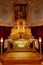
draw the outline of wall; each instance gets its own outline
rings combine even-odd
[[[3,37],[5,39],[7,39],[10,34],[11,28],[12,27],[8,27],[0,26],[0,38]]]
[[[42,37],[43,40],[43,26],[38,26],[36,27],[31,27],[33,36],[35,36],[35,38],[39,39],[37,38]]]
[[[4,1],[6,2],[2,1],[0,3],[0,26],[10,26],[8,27],[13,26],[14,19],[12,18],[14,18],[13,13],[14,15],[13,10],[13,6],[12,2],[9,2],[7,1],[8,2]]]

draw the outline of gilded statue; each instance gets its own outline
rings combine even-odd
[[[9,37],[9,38],[13,38],[11,39],[16,38],[24,38],[29,39],[34,38],[31,31],[31,28],[27,27],[25,27],[26,23],[25,25],[25,20],[21,21],[23,20],[19,20],[17,23],[16,27],[14,27],[11,29],[11,33]]]

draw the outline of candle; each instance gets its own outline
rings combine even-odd
[[[40,36],[39,38],[39,42],[42,42],[42,40]]]
[[[1,39],[1,43],[3,43],[3,36]]]

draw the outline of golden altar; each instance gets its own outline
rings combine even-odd
[[[29,48],[30,47],[30,43],[33,43],[34,38],[31,31],[31,27],[30,29],[27,25],[26,27],[25,20],[21,20],[21,18],[18,22],[17,20],[16,27],[13,27],[11,30],[10,36],[7,38],[11,40],[9,42],[13,47],[13,49],[18,48]]]

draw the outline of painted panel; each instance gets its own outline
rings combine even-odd
[[[38,22],[39,23],[42,19],[42,6],[39,4],[38,4],[32,7],[31,15],[31,18],[32,22]],[[33,15],[32,16],[32,14],[33,14]]]
[[[0,20],[6,22],[4,21],[8,20],[9,8],[6,4],[0,3]]]
[[[13,18],[13,10],[12,6],[14,6],[9,2],[10,3],[6,2],[0,2],[0,26],[13,26],[14,25],[13,20],[14,16]]]

